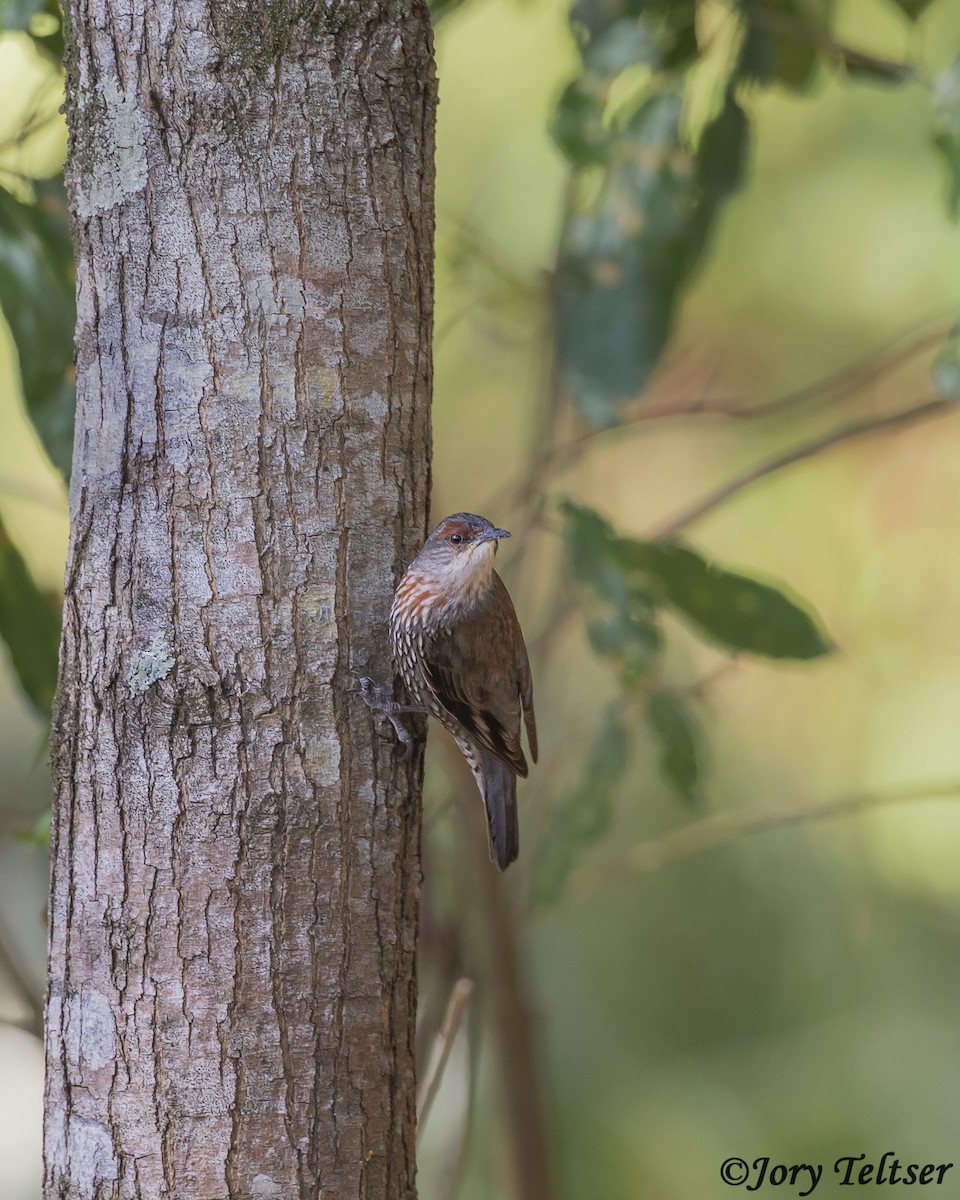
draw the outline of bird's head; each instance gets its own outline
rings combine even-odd
[[[443,600],[447,603],[465,604],[485,592],[493,576],[493,565],[499,539],[511,537],[509,531],[496,527],[484,517],[473,514],[460,512],[447,517],[431,532],[415,563],[420,571],[431,576],[443,594]]]

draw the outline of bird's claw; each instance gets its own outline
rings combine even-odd
[[[368,677],[360,676],[358,680],[362,699],[371,710],[381,712],[391,724],[403,749],[403,760],[409,760],[414,754],[414,740],[397,715],[403,708],[388,697],[385,689],[377,685]]]

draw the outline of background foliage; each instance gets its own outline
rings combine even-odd
[[[436,7],[440,80],[435,513],[474,508],[515,530],[501,557],[534,653],[544,760],[522,792],[522,860],[507,876],[500,926],[462,881],[461,793],[470,789],[438,731],[430,742],[421,1042],[429,1049],[457,978],[478,982],[422,1138],[422,1195],[508,1195],[518,1131],[499,1118],[498,1091],[529,1087],[498,1059],[497,986],[534,1011],[540,1066],[531,1097],[551,1131],[556,1195],[698,1197],[722,1193],[718,1165],[731,1154],[808,1162],[891,1148],[917,1162],[950,1160],[959,1077],[955,1030],[960,680],[957,541],[960,360],[957,217],[960,205],[960,18],[948,0],[575,0],[458,0]],[[37,998],[42,990],[46,720],[53,691],[72,423],[73,278],[63,190],[59,14],[54,1],[6,0],[0,14],[0,380],[0,635],[6,647],[0,760],[0,1192],[12,1200],[38,1196]],[[478,950],[485,935],[506,939],[517,978]]]

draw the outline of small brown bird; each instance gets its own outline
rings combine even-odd
[[[486,808],[491,856],[502,871],[517,858],[519,843],[515,777],[529,774],[521,742],[521,710],[532,760],[537,760],[537,740],[530,666],[520,626],[509,593],[493,566],[499,539],[512,536],[475,513],[455,513],[440,522],[402,578],[392,604],[390,621],[395,661],[413,702],[409,707],[385,700],[369,679],[361,679],[361,691],[368,704],[385,712],[407,746],[411,738],[396,717],[400,711],[429,712],[451,732],[473,772]]]

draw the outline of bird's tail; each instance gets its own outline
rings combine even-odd
[[[491,857],[503,871],[517,858],[519,850],[519,834],[516,795],[516,775],[509,767],[483,747],[479,747],[483,781],[481,789],[486,811]]]

